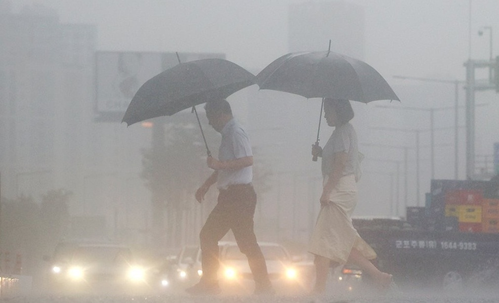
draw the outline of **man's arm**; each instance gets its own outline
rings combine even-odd
[[[222,169],[233,169],[235,170],[254,165],[253,164],[253,156],[249,156],[227,161],[220,161],[210,156],[210,157],[207,158],[207,162],[208,166],[216,171]]]
[[[195,194],[196,199],[200,204],[204,199],[205,195],[211,186],[212,185],[217,182],[218,171],[215,170],[198,189]]]

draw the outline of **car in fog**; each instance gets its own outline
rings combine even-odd
[[[355,294],[363,293],[369,290],[370,283],[366,285],[363,273],[361,269],[354,265],[349,264],[341,266],[331,270],[331,274],[332,278],[330,287],[334,290],[335,293],[342,294],[357,293]]]
[[[182,248],[178,255],[177,259],[176,268],[173,270],[171,270],[171,283],[177,288],[185,288],[193,285],[197,283],[202,275],[201,262],[201,250],[199,246],[195,245],[187,245]]]
[[[139,293],[151,291],[150,280],[153,279],[152,273],[142,266],[136,263],[133,257],[131,250],[129,246],[106,243],[60,243],[56,248],[52,258],[46,258],[51,264],[49,279],[49,288],[52,292],[61,293],[111,293],[115,292],[120,293]]]
[[[157,263],[150,267],[152,272],[152,277],[150,285],[158,289],[160,293],[168,292],[168,293],[176,290],[175,280],[177,280],[178,272],[177,273],[178,266],[177,255],[168,255],[163,257]]]
[[[283,294],[300,294],[308,292],[313,278],[311,264],[306,263],[299,257],[292,257],[286,249],[280,244],[268,242],[259,242],[259,245],[265,258],[270,279],[277,292]],[[251,293],[254,287],[253,278],[246,256],[240,250],[235,242],[226,242],[220,244],[220,258],[221,266],[219,272],[221,286],[223,291],[231,293],[234,292],[242,292]]]

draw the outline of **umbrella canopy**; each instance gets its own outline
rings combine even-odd
[[[327,98],[352,100],[366,103],[375,100],[400,100],[386,81],[373,67],[362,61],[330,51],[312,52],[291,53],[278,58],[262,70],[256,77],[256,82],[261,88],[298,94],[307,98]]]
[[[128,126],[141,121],[156,117],[172,115],[180,111],[206,102],[215,99],[224,99],[237,91],[254,84],[254,75],[238,65],[223,59],[211,58],[181,63],[164,71],[145,82],[139,89],[131,101],[123,118],[122,122],[126,122]]]

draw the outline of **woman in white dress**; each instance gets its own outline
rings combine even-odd
[[[324,106],[325,118],[328,125],[335,128],[324,149],[317,145],[312,146],[312,155],[322,157],[323,191],[320,199],[321,209],[309,245],[309,252],[315,255],[316,281],[314,289],[314,293],[324,293],[329,267],[335,267],[349,263],[355,264],[372,277],[374,282],[382,289],[387,289],[392,280],[392,276],[377,269],[371,261],[377,257],[375,252],[360,236],[352,224],[351,217],[357,203],[357,188],[356,183],[360,177],[358,145],[356,133],[349,121],[355,116],[349,100],[325,99]]]

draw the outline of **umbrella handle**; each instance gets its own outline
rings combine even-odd
[[[320,114],[319,119],[318,129],[317,133],[317,137],[316,141],[314,145],[317,146],[319,146],[320,128],[321,124],[322,114],[324,106],[324,102],[325,98],[322,98]],[[316,162],[318,159],[318,157],[317,156],[313,156],[312,161]]]
[[[318,160],[318,156],[316,155],[314,155],[312,159],[312,161],[316,162]],[[319,145],[319,141],[316,141],[314,145],[316,147],[320,146]]]

